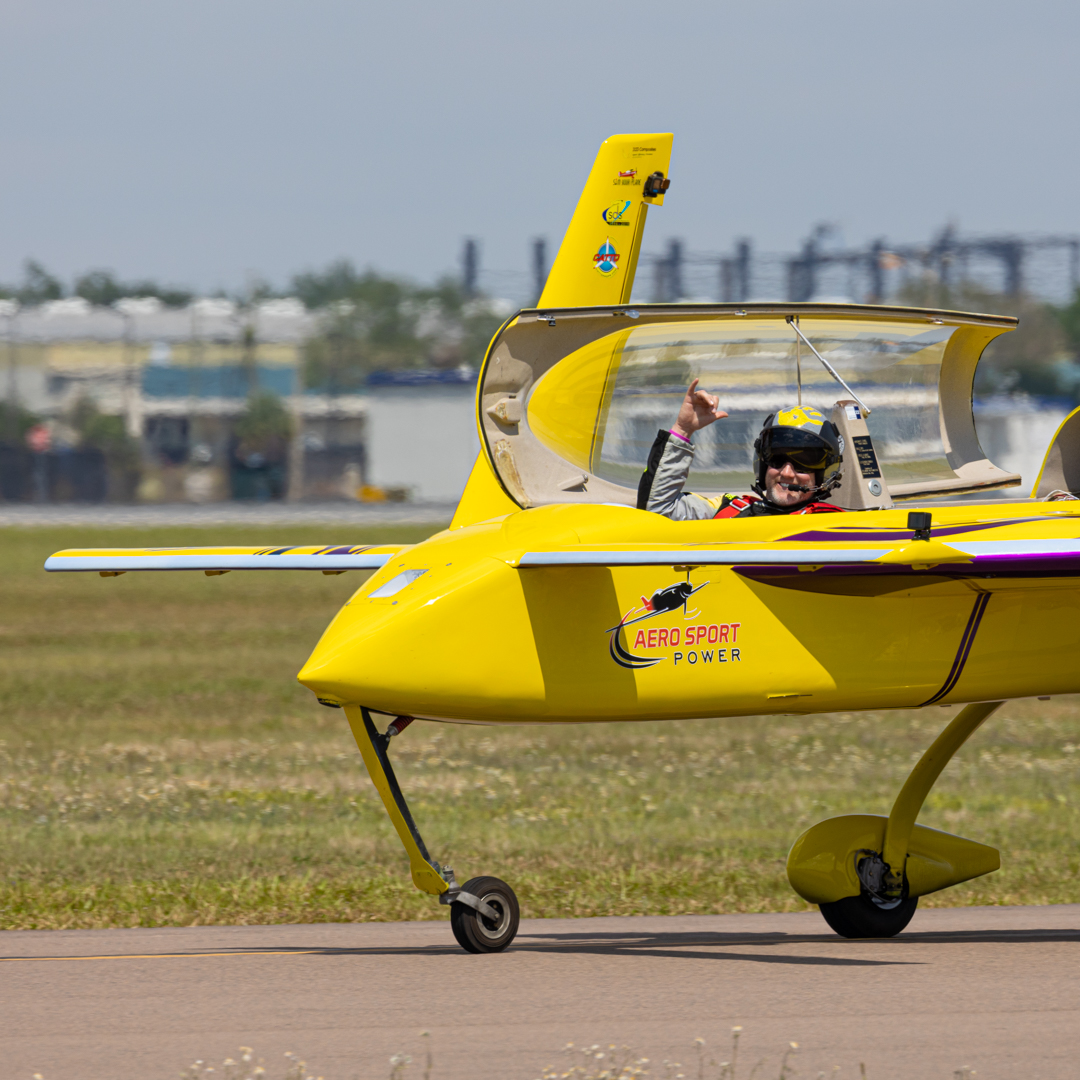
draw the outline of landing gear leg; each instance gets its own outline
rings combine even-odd
[[[453,870],[432,860],[417,828],[392,768],[388,755],[390,735],[378,732],[367,707],[345,705],[344,710],[370,776],[407,853],[413,882],[419,890],[439,897],[440,903],[451,905],[451,924],[456,939],[467,951],[475,953],[502,951],[508,947],[516,935],[519,922],[518,902],[510,886],[496,878],[486,877],[472,879],[461,886],[456,882]]]
[[[886,868],[885,881],[886,889],[895,892],[901,887],[908,855],[908,850],[917,817],[931,789],[950,760],[976,730],[1002,705],[1002,701],[969,704],[957,714],[920,759],[909,775],[895,801],[889,816],[886,828],[882,856]]]
[[[788,877],[798,894],[817,904],[830,927],[844,937],[858,938],[894,936],[905,928],[915,912],[918,897],[995,870],[1000,866],[998,851],[981,844],[915,825],[925,799],[947,763],[974,732],[1003,702],[972,703],[958,713],[916,764],[897,797],[888,818],[869,815],[851,815],[819,822],[796,841],[788,860]]]

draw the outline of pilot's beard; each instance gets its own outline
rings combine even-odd
[[[766,484],[766,500],[775,506],[786,509],[813,500],[816,488],[811,480],[811,485],[815,490],[807,492],[795,491],[790,492],[781,485],[785,482],[778,480]],[[790,499],[793,494],[796,498]]]

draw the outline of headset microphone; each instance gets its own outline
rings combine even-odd
[[[823,484],[814,486],[791,484],[780,482],[778,486],[787,490],[796,492],[809,493],[829,492],[838,487],[842,482],[842,473],[838,470]]]

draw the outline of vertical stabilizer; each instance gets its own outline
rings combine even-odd
[[[629,303],[648,206],[663,204],[673,140],[672,133],[653,134],[623,134],[611,136],[601,146],[537,306],[552,307],[603,305]]]

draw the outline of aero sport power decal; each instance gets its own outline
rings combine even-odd
[[[670,657],[675,667],[682,663],[689,665],[735,662],[741,662],[741,648],[738,643],[739,623],[678,625],[665,627],[640,628],[635,633],[633,649],[645,649],[650,652],[660,649],[671,650],[670,655],[646,655],[631,651],[624,645],[621,636],[627,628],[662,615],[670,615],[681,610],[684,623],[695,619],[701,611],[688,612],[687,605],[688,598],[710,583],[705,582],[695,587],[685,580],[659,590],[649,598],[641,597],[642,605],[627,612],[616,626],[609,629],[609,654],[616,663],[624,668],[639,669],[651,667]]]

